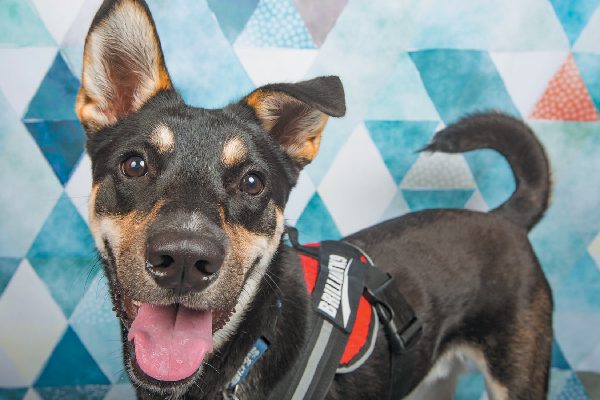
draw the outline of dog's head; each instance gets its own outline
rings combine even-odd
[[[283,209],[300,170],[315,157],[328,116],[342,116],[345,110],[343,89],[338,77],[324,77],[294,84],[277,84],[261,87],[239,101],[221,109],[210,110],[187,106],[174,89],[165,65],[159,39],[147,6],[140,0],[104,1],[93,22],[85,43],[82,83],[75,109],[86,131],[88,152],[92,160],[93,187],[90,199],[90,227],[105,265],[115,304],[125,335],[125,358],[129,374],[136,383],[150,390],[163,392],[189,383],[198,377],[205,356],[225,341],[235,322],[279,247],[284,226]]]

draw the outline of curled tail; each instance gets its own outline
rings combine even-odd
[[[516,189],[509,199],[491,212],[506,217],[516,224],[529,230],[540,220],[548,206],[550,191],[550,177],[549,164],[544,149],[531,129],[521,121],[504,114],[491,112],[472,115],[461,120],[438,132],[423,151],[451,153],[460,153],[473,150],[486,148],[496,150],[506,158],[513,172],[516,182]]]

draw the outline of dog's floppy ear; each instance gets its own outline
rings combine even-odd
[[[161,90],[173,88],[165,65],[160,43],[155,26],[147,6],[142,0],[105,0],[95,16],[85,42],[83,64],[82,83],[76,104],[76,112],[83,125],[91,133],[113,124],[126,115],[137,110],[154,95]]]
[[[297,83],[270,84],[257,89],[242,100],[253,109],[262,126],[280,145],[295,162],[301,168],[311,162],[318,152],[321,140],[321,135],[329,116],[340,117],[345,114],[345,103],[343,86],[338,76],[327,76]]]

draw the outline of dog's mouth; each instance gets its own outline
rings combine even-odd
[[[150,377],[160,381],[179,381],[191,376],[199,369],[206,354],[212,351],[212,310],[193,310],[180,304],[164,305],[159,305],[126,301],[126,311],[132,322],[128,332],[127,338],[134,346],[135,361],[142,372]]]
[[[192,376],[200,369],[204,360],[213,349],[213,332],[223,326],[229,318],[230,311],[216,310],[195,310],[178,303],[167,305],[160,305],[136,301],[122,293],[116,296],[115,303],[121,303],[119,307],[115,307],[120,318],[127,332],[128,345],[124,347],[129,350],[132,372],[137,378],[150,383],[183,381]]]

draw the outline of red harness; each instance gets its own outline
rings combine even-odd
[[[351,332],[339,365],[338,373],[342,373],[351,366],[355,369],[366,360],[361,360],[362,356],[367,352],[370,342],[375,339],[375,327],[376,323],[373,310],[371,305],[363,295],[359,301],[355,323]],[[298,252],[303,270],[308,293],[312,296],[319,271],[319,260]],[[319,243],[306,245],[309,247],[318,247]]]

